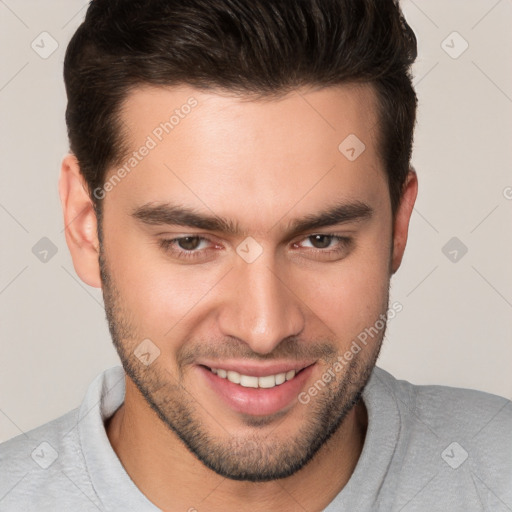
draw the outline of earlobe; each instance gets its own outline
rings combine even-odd
[[[59,182],[59,194],[63,212],[66,241],[71,254],[75,270],[79,277],[87,284],[94,287],[101,288],[101,282],[99,266],[99,243],[97,233],[97,219],[93,204],[89,196],[84,178],[80,173],[80,168],[77,158],[72,154],[68,154],[63,158]]]
[[[406,180],[401,200],[394,217],[393,242],[393,251],[391,265],[391,273],[393,274],[397,271],[401,264],[407,242],[409,222],[414,206],[418,190],[418,182],[415,170],[411,167]]]

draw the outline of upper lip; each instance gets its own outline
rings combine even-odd
[[[297,372],[315,363],[315,361],[287,362],[278,362],[264,365],[252,363],[245,361],[238,361],[240,362],[230,361],[215,362],[207,361],[202,361],[197,364],[205,366],[211,369],[223,369],[227,371],[234,371],[240,374],[244,375],[260,377],[264,376],[273,375],[281,373],[285,373],[291,370],[295,370]]]

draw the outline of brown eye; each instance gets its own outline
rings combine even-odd
[[[299,242],[293,244],[295,248],[303,249],[302,256],[306,258],[312,258],[321,261],[336,261],[342,259],[350,253],[353,247],[353,238],[330,233],[317,233],[305,237]]]
[[[159,240],[158,244],[165,253],[170,255],[172,258],[192,261],[193,260],[200,260],[204,261],[210,256],[213,249],[211,246],[212,242],[208,239],[202,236],[196,235],[192,235],[188,236],[184,236],[171,239],[163,239]]]
[[[312,243],[315,248],[322,249],[329,247],[329,246],[332,241],[333,237],[329,235],[323,234],[317,234],[309,237],[308,237]]]
[[[202,238],[197,236],[191,236],[187,237],[184,237],[177,239],[177,243],[181,249],[187,250],[190,251],[197,249],[197,248],[201,242]]]

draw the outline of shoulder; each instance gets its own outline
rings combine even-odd
[[[404,380],[397,379],[385,370],[376,367],[376,375],[380,383],[394,396],[401,411],[414,415],[429,423],[432,428],[448,429],[456,431],[465,430],[475,435],[483,428],[492,428],[496,433],[500,433],[509,440],[512,438],[512,401],[504,397],[479,390],[438,385],[417,385]]]
[[[83,494],[79,500],[85,504],[80,510],[91,510],[96,509],[93,502],[94,497],[85,496],[90,493],[89,485],[79,444],[79,438],[77,430],[78,407],[58,418],[0,444],[0,507],[1,511],[28,510],[50,510],[57,505],[57,497],[60,503],[77,503],[77,496]]]
[[[393,397],[399,414],[400,440],[397,450],[397,474],[407,482],[413,474],[420,477],[422,485],[433,479],[428,488],[432,496],[441,501],[451,495],[463,496],[468,500],[477,500],[477,495],[486,502],[493,505],[490,510],[502,510],[494,506],[495,500],[512,504],[512,401],[504,397],[478,390],[438,385],[416,385],[404,380],[399,380],[378,367],[375,374],[377,385]]]
[[[29,468],[34,464],[40,467],[52,465],[59,457],[55,458],[56,448],[60,447],[65,440],[66,435],[72,434],[73,428],[76,424],[78,409],[74,409],[60,417],[46,423],[25,433],[19,435],[0,444],[0,460],[2,464],[0,467],[0,471],[5,472],[9,466],[23,466]],[[42,444],[39,451],[36,449]]]

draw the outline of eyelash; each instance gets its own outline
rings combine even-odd
[[[194,250],[175,249],[170,247],[175,246],[181,240],[189,238],[197,238],[200,242],[205,241],[210,242],[209,238],[197,235],[191,235],[170,239],[163,239],[159,240],[159,245],[165,252],[170,253],[182,259],[192,259],[203,256],[204,252],[210,249]],[[339,247],[333,250],[316,249],[312,249],[308,252],[320,253],[324,255],[330,255],[340,253],[352,244],[352,239],[348,237],[344,237],[330,233],[315,233],[305,237],[302,241],[318,235],[331,238],[338,241]]]

